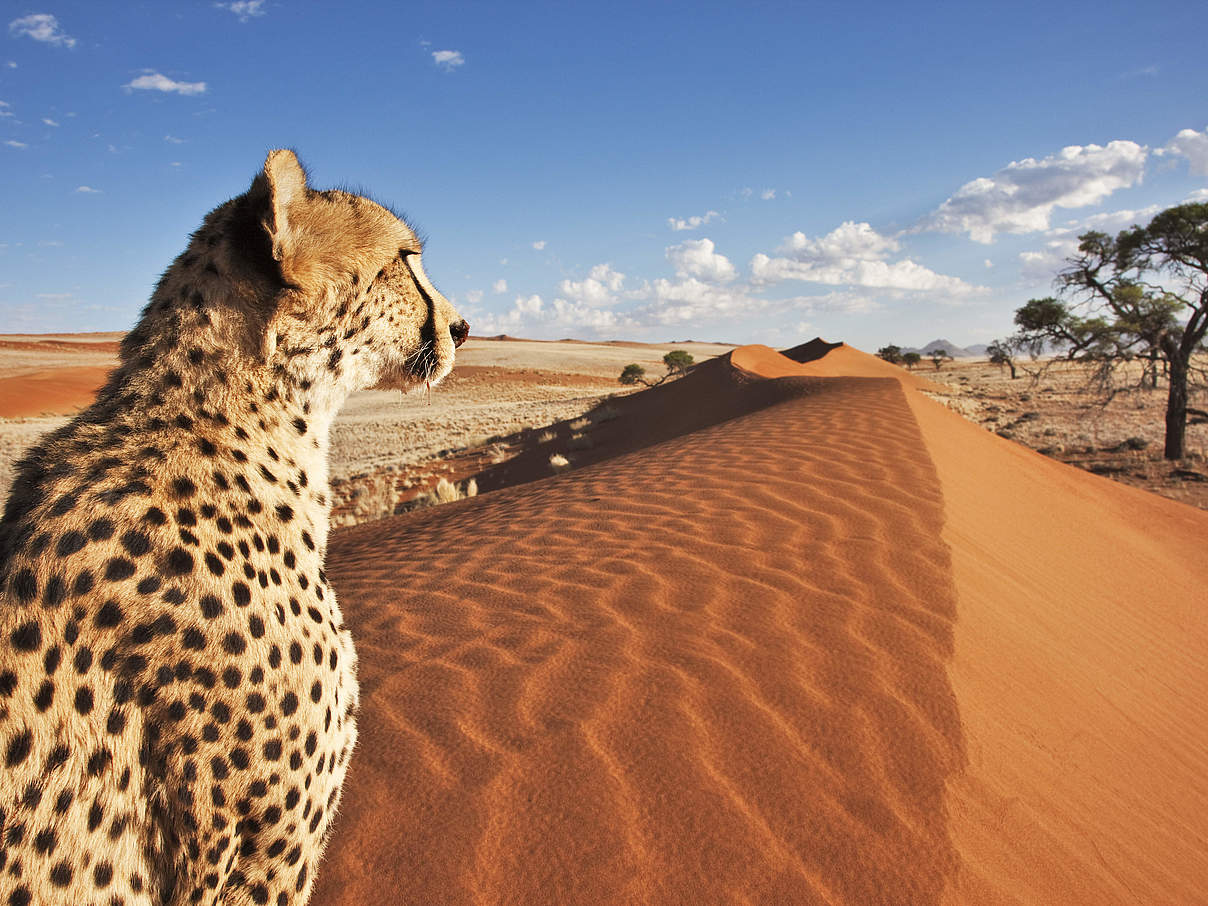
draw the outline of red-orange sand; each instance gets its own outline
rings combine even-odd
[[[979,429],[923,397],[899,368],[887,379],[871,357],[843,346],[801,366],[764,348],[735,349],[731,360],[638,396],[671,404],[659,438],[562,475],[332,535],[328,566],[361,653],[361,736],[315,901],[324,904],[764,904],[1205,903],[1208,893],[1208,514],[1063,466]],[[636,426],[657,424],[639,408]]]
[[[95,366],[63,366],[0,379],[0,417],[10,418],[46,415],[70,415],[90,405],[95,398],[97,391],[104,383],[110,368]]]

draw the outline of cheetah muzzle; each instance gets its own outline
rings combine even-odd
[[[304,904],[308,899],[356,737],[356,655],[323,567],[328,525],[327,447],[330,424],[348,392],[378,385],[404,388],[444,378],[469,328],[423,273],[420,242],[408,224],[369,199],[339,191],[313,191],[292,151],[272,151],[247,192],[216,208],[163,276],[96,404],[36,446],[19,465],[0,535],[0,904]]]

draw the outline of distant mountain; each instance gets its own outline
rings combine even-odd
[[[927,357],[937,349],[943,349],[950,355],[954,357],[982,357],[986,355],[987,346],[983,344],[978,344],[967,347],[962,347],[945,339],[936,339],[921,347],[903,347],[902,352],[915,352]]]

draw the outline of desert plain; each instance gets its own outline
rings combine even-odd
[[[332,471],[339,529],[329,538],[328,571],[360,650],[361,734],[315,903],[1191,904],[1208,902],[1208,519],[1194,478],[1153,473],[1180,502],[1057,460],[1120,446],[1136,463],[1115,473],[1144,485],[1147,428],[1074,414],[1021,417],[1064,389],[1006,379],[981,362],[908,372],[847,346],[814,341],[779,352],[764,346],[599,344],[471,339],[452,378],[431,395],[361,394],[350,400],[334,431]],[[0,348],[0,479],[6,486],[18,451],[84,404],[114,359],[118,335],[1,338]],[[687,348],[700,363],[688,375],[624,394],[615,377],[631,361],[656,376],[668,349]],[[479,494],[439,506],[416,504],[442,478]],[[1202,473],[1206,426],[1191,426],[1185,472]]]

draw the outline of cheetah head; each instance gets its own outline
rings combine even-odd
[[[312,385],[335,384],[344,392],[372,387],[407,389],[418,384],[438,382],[452,370],[456,349],[467,338],[469,326],[431,282],[422,267],[422,244],[411,227],[389,210],[366,197],[339,190],[315,191],[308,186],[306,174],[292,151],[274,150],[246,196],[244,206],[260,212],[256,219],[268,241],[271,267],[281,287],[265,328],[265,355]]]

